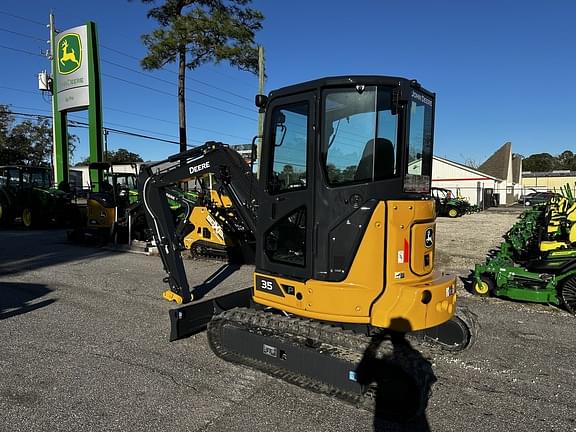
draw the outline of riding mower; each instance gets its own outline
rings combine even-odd
[[[447,189],[432,187],[431,190],[431,194],[436,203],[436,212],[437,216],[447,216],[451,218],[455,218],[468,213],[470,205],[464,198],[455,197],[451,191]]]
[[[486,263],[476,265],[473,274],[472,291],[475,295],[504,297],[516,300],[561,305],[572,314],[576,314],[576,207],[570,188],[566,187],[563,196],[549,201],[545,204],[523,213],[519,221],[504,236],[505,240],[496,253],[486,259]]]

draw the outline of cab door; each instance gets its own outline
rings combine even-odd
[[[256,264],[256,271],[278,275],[298,280],[305,280],[311,277],[312,262],[312,236],[315,182],[314,164],[315,150],[314,117],[315,111],[315,97],[313,91],[275,99],[268,105],[261,159],[262,166],[260,170],[261,180],[264,186],[264,192],[259,201]]]

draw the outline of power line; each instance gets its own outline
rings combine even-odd
[[[233,92],[197,79],[192,77],[186,76],[186,80],[198,83],[225,93],[247,101],[252,102],[254,101],[247,97],[238,94]],[[141,59],[135,56],[128,54],[116,49],[108,47],[104,45],[100,44],[100,47],[126,57],[140,62]],[[159,69],[178,76],[178,72],[172,70],[165,67],[162,67]]]
[[[195,82],[247,101],[252,102],[251,99],[233,92],[188,76],[185,80]],[[45,42],[45,39],[28,34],[17,32],[4,28],[0,28],[0,31],[3,31],[34,40]],[[217,98],[212,95],[207,94],[197,90],[190,89],[190,91],[198,93],[212,98],[241,108],[249,111],[253,111],[245,107],[223,99]],[[100,47],[135,60],[139,62],[141,60],[136,57],[115,49],[100,44]],[[2,11],[0,13],[15,18],[31,22],[40,25],[45,26],[45,24],[27,18]],[[101,61],[107,63],[147,76],[150,76],[140,71],[112,62],[105,60]],[[23,50],[13,48],[0,45],[0,47],[32,55],[44,56],[42,53],[42,55]],[[170,73],[178,75],[179,73],[163,67],[160,69]],[[171,84],[174,84],[172,82],[156,77],[150,77]]]
[[[108,74],[102,73],[101,75],[139,87],[161,94],[173,97],[174,95],[170,93],[148,86],[131,81]],[[193,104],[201,105],[202,106],[219,111],[235,116],[247,119],[256,122],[257,120],[253,118],[240,114],[217,107],[207,104],[193,100],[189,98],[184,98]]]
[[[147,77],[161,82],[166,83],[172,86],[178,86],[172,81],[166,80],[143,72],[129,67],[125,66],[106,60],[101,60],[101,62],[115,66]],[[250,109],[243,106],[209,94],[198,90],[190,89],[191,92],[200,94],[211,98],[215,100],[235,106],[254,114],[257,112],[253,109]]]
[[[45,23],[42,23],[38,21],[33,20],[29,18],[24,17],[17,15],[5,11],[1,11],[0,9],[0,14],[8,16],[15,18],[32,23],[45,27]]]
[[[103,127],[107,129],[110,127],[107,125],[122,127],[142,132],[146,132],[155,134],[175,138],[179,138],[174,135],[157,132],[145,129],[135,127],[116,123],[112,122],[106,121]],[[12,105],[16,108],[30,110],[35,110],[32,108],[24,107],[20,106],[16,106]],[[51,112],[50,110],[38,109],[38,111]],[[73,118],[79,119],[83,119],[79,116],[74,116]],[[202,142],[197,140],[189,140],[191,141]],[[69,115],[68,118],[72,118],[73,117]],[[69,121],[74,121],[73,119]]]
[[[14,88],[6,86],[0,86],[1,89],[5,89],[18,92],[31,94],[38,95],[38,93],[33,91],[21,89]]]
[[[47,40],[40,38],[27,34],[21,33],[4,28],[1,28],[0,26],[0,31],[13,34],[19,36],[30,39],[43,42],[47,42],[45,41]]]
[[[168,120],[137,113],[127,111],[114,108],[106,108],[105,106],[104,111],[112,111],[130,115],[153,120],[165,123],[174,125],[178,125],[178,122]],[[223,136],[227,136],[243,140],[247,140],[247,138],[236,135],[230,134],[225,133],[211,129],[204,128],[200,127],[187,125],[187,128],[199,130],[207,132],[215,133]]]
[[[16,48],[8,47],[9,46],[0,45],[0,48],[3,48],[9,50],[26,54],[34,56],[37,56],[45,58],[45,55],[43,54],[36,53],[29,51]]]
[[[134,116],[153,120],[169,124],[176,125],[179,123],[177,122],[168,120],[142,114],[119,109],[116,108],[104,107],[104,111],[112,111],[130,115]],[[215,130],[196,126],[187,125],[187,128],[213,133],[223,136],[227,136],[233,138],[239,139],[245,141],[250,141],[245,137],[243,137],[236,135],[224,133],[220,131]],[[21,89],[5,86],[0,86],[0,89],[5,89],[18,92],[30,94],[38,95],[38,92]],[[31,108],[15,106],[17,108],[32,110],[36,108]],[[50,112],[52,111],[41,109],[37,109],[46,112]],[[131,127],[124,125],[119,125],[122,127]],[[168,135],[171,136],[175,135]]]
[[[110,132],[146,139],[167,143],[179,145],[179,141],[168,140],[152,136],[141,134],[139,134],[119,129],[112,128],[108,127],[104,127],[104,129]],[[27,118],[41,118],[51,120],[51,116],[44,115],[40,114],[35,114],[16,112],[11,112],[11,114],[15,116],[19,116]],[[85,122],[73,120],[70,120],[70,127],[88,128],[89,124]],[[187,144],[188,147],[196,147],[193,145]]]

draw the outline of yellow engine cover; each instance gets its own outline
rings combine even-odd
[[[94,199],[87,199],[87,219],[88,227],[103,228],[110,228],[114,224],[115,218],[115,207],[104,207],[101,203]]]
[[[372,216],[347,277],[342,282],[331,282],[312,280],[301,282],[255,272],[254,283],[270,283],[274,290],[254,290],[254,302],[310,318],[338,322],[361,323],[403,331],[418,330],[435,326],[449,320],[454,312],[456,297],[455,291],[456,283],[454,276],[444,275],[434,271],[435,222],[434,201],[391,201],[379,203]]]

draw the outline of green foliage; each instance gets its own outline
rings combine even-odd
[[[258,51],[254,41],[255,33],[262,28],[261,22],[264,17],[260,12],[248,7],[252,0],[165,0],[162,4],[151,9],[147,15],[159,23],[160,27],[142,36],[142,40],[148,51],[140,63],[145,70],[159,69],[169,63],[178,62],[178,94],[179,116],[180,151],[186,150],[185,78],[186,69],[194,70],[206,63],[218,63],[225,61],[238,69],[256,73],[258,69]],[[142,0],[143,3],[157,3],[153,0]]]
[[[118,150],[114,151],[106,151],[104,155],[104,160],[112,164],[117,163],[144,162],[139,154],[131,152],[123,148],[119,148]],[[76,166],[87,165],[90,163],[90,158],[86,156],[86,158],[77,163]]]
[[[39,118],[35,120],[26,120],[18,123],[7,105],[0,105],[0,165],[26,165],[33,166],[50,165],[52,154],[52,145],[53,139],[51,123],[47,118]],[[69,140],[70,154],[74,154],[75,144],[78,140],[77,136],[69,135]]]
[[[262,28],[263,15],[258,11],[245,6],[252,0],[165,0],[164,4],[153,8],[148,13],[148,17],[157,20],[161,27],[141,37],[149,52],[142,61],[142,66],[146,69],[157,69],[177,60],[178,55],[184,55],[186,59],[185,64],[188,69],[195,69],[206,63],[217,63],[225,61],[238,68],[256,73],[258,65],[258,53],[254,42],[255,32]],[[150,4],[151,0],[142,0]]]
[[[556,169],[576,171],[576,156],[571,150],[566,150],[560,154],[557,158],[557,162]]]
[[[354,181],[355,173],[356,175],[357,166],[355,165],[349,166],[343,169],[339,169],[333,164],[327,164],[326,169],[327,169],[328,177],[331,183],[342,183]]]
[[[524,171],[543,172],[547,172],[553,170],[556,164],[555,157],[548,153],[537,153],[539,154],[534,154],[526,158],[522,161],[522,166]]]
[[[571,150],[566,150],[556,157],[548,153],[542,153],[534,154],[524,159],[522,163],[524,171],[539,172],[549,172],[555,170],[567,170],[576,171],[576,156]]]

